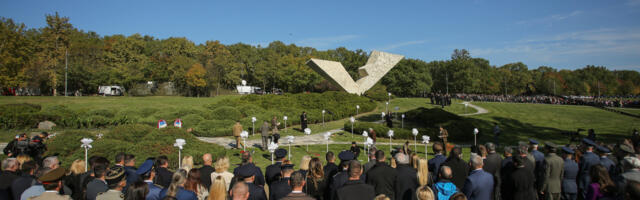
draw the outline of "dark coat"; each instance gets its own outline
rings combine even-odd
[[[320,200],[327,199],[329,198],[325,198],[325,194],[329,193],[328,190],[328,179],[326,178],[319,180],[315,182],[310,178],[312,177],[307,177],[306,183],[304,187],[303,188],[303,192],[314,198]]]
[[[267,200],[266,194],[262,186],[257,185],[252,183],[247,183],[248,187],[249,185],[249,190],[250,194],[248,199],[251,200]]]
[[[581,158],[580,161],[579,165],[578,184],[578,188],[582,189],[585,195],[589,184],[591,183],[591,179],[589,173],[590,168],[595,165],[600,164],[600,160],[597,155],[596,155],[592,152],[585,152]]]
[[[310,196],[308,196],[304,193],[291,193],[286,196],[287,197],[281,198],[284,200],[315,200],[317,199]]]
[[[364,167],[364,173],[367,173],[370,169],[374,167],[377,162],[376,159],[371,159],[369,162],[365,163],[363,169]]]
[[[282,162],[279,161],[266,167],[265,172],[265,176],[266,182],[269,186],[270,185],[274,182],[280,179],[281,174],[281,170]]]
[[[19,178],[19,177],[16,173],[8,171],[2,171],[0,175],[0,199],[13,199],[12,195],[11,186],[13,181]]]
[[[261,169],[259,167],[255,166],[256,165],[252,163],[248,163],[245,165],[249,165],[254,167],[256,172],[255,177],[254,184],[261,186],[264,186],[265,182],[265,178],[263,174]],[[237,176],[239,167],[236,167],[233,172],[234,176]]]
[[[337,199],[340,200],[346,200],[361,199],[365,200],[374,199],[375,197],[375,191],[373,187],[369,185],[364,183],[360,180],[350,180],[345,183],[344,186],[337,190]]]
[[[331,198],[329,199],[336,199],[337,197],[337,193],[338,189],[342,187],[347,181],[348,183],[348,174],[347,170],[342,170],[344,171],[340,171],[333,176],[332,181],[330,187],[330,191]]]
[[[441,165],[445,162],[446,158],[444,155],[440,154],[436,155],[435,156],[435,157],[429,160],[428,163],[429,171],[431,172],[437,177],[438,172],[439,174],[439,169]]]
[[[98,194],[104,192],[108,191],[108,187],[106,183],[99,179],[94,179],[86,185],[86,199],[89,200],[95,200]]]
[[[503,184],[505,189],[501,190],[503,195],[503,199],[526,200],[534,200],[538,197],[534,185],[534,177],[530,170],[525,168],[515,168],[511,174],[509,174],[508,179]]]
[[[202,184],[208,189],[209,189],[212,183],[211,182],[211,173],[215,171],[215,170],[212,166],[208,165],[205,165],[199,169],[201,177],[200,178]]]
[[[156,169],[156,174],[157,172],[154,183],[160,185],[164,188],[168,188],[171,182],[171,179],[173,175],[173,172],[170,171],[166,168],[161,167]]]
[[[483,170],[488,173],[494,175],[494,176],[499,172],[502,165],[502,159],[500,155],[496,153],[489,153],[484,161],[484,163]]]
[[[18,200],[19,200],[23,192],[27,189],[33,185],[37,183],[36,177],[31,175],[24,175],[14,180],[11,185],[11,188],[13,199]]]
[[[80,174],[75,174],[68,175],[64,177],[64,184],[71,189],[71,197],[74,199],[81,199],[83,196],[83,191],[82,178],[84,175],[84,173]]]
[[[289,183],[290,178],[288,176],[277,181],[271,182],[273,183],[269,185],[269,193],[270,191],[269,198],[271,200],[277,200],[282,198],[286,196],[290,193],[291,193],[292,189]]]
[[[481,169],[471,171],[465,182],[464,188],[463,188],[462,192],[466,195],[469,200],[489,200],[493,199],[494,179],[492,174],[488,173]]]
[[[571,159],[565,159],[564,162],[564,172],[562,182],[562,193],[565,194],[577,194],[578,190],[577,185],[577,178],[579,170],[578,164],[573,160]]]
[[[333,177],[338,171],[338,166],[334,163],[328,163],[323,167],[325,177],[329,180],[329,184],[331,182]]]
[[[417,171],[409,165],[398,165],[396,169],[397,172],[395,190],[395,199],[411,200],[416,199],[416,190],[419,184],[417,177]]]
[[[469,171],[469,167],[467,163],[463,160],[458,158],[451,158],[451,157],[441,165],[447,166],[451,168],[453,177],[451,180],[456,186],[458,189],[462,190]]]
[[[383,162],[378,162],[367,172],[367,176],[366,183],[374,187],[376,196],[382,194],[384,194],[391,199],[395,199],[395,188],[397,172],[394,168],[391,167],[387,164]]]
[[[613,176],[615,169],[616,166],[614,162],[610,159],[606,157],[600,157],[600,164],[606,168],[610,175],[611,176]]]

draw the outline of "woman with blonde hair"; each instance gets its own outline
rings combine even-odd
[[[224,178],[221,176],[217,176],[212,180],[212,184],[209,191],[210,195],[209,194],[208,200],[226,200],[227,198],[227,188],[226,188],[228,184],[226,183]]]
[[[418,200],[434,200],[435,198],[434,194],[430,187],[426,186],[427,185],[422,185],[417,189],[416,194]]]
[[[429,184],[433,181],[430,181],[428,165],[428,161],[426,159],[422,158],[421,158],[416,162],[418,167],[417,171],[417,175],[418,181],[420,186],[424,186]]]
[[[304,155],[301,159],[300,168],[299,170],[302,174],[304,178],[306,176],[308,171],[309,171],[309,164],[311,160],[311,157],[308,155]]]
[[[64,178],[64,181],[65,185],[70,188],[72,193],[71,197],[75,199],[80,199],[82,196],[83,186],[81,180],[82,175],[85,174],[85,164],[84,160],[76,159],[77,160],[73,161],[69,169],[69,171]]]
[[[182,164],[181,169],[183,169],[188,172],[192,169],[194,164],[193,161],[193,157],[188,155],[182,159]]]
[[[205,188],[203,184],[201,184],[200,174],[200,170],[198,168],[194,168],[189,171],[186,182],[185,183],[185,189],[194,192],[199,200],[204,200],[208,195],[209,197],[209,193],[206,187]]]
[[[186,178],[185,173],[182,169],[177,172],[173,174],[169,187],[162,190],[161,191],[159,195],[161,199],[169,198],[173,199],[182,200],[196,200],[198,199],[196,193],[193,192],[188,190],[184,189],[184,186],[186,182]]]
[[[230,164],[229,165],[229,160],[226,156],[224,157],[218,158],[218,160],[214,163],[214,167],[215,171],[211,173],[211,179],[212,183],[215,181],[218,176],[221,176],[224,181],[225,185],[226,191],[228,191],[230,186],[231,181],[234,175],[228,171]]]
[[[414,169],[418,170],[418,160],[420,159],[419,155],[414,152],[412,153],[411,154],[411,160],[410,158],[411,165]]]

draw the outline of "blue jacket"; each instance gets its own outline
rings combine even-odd
[[[430,171],[434,173],[433,174],[437,176],[438,172],[439,174],[439,169],[441,165],[441,164],[445,162],[446,158],[444,155],[440,154],[438,155],[437,155],[433,158],[429,160],[428,161],[428,166]]]
[[[469,200],[492,200],[493,198],[494,180],[492,175],[488,173],[481,169],[471,171],[465,182],[465,184],[462,191]]]
[[[586,192],[587,188],[591,181],[590,174],[589,176],[589,171],[591,167],[595,165],[600,164],[600,160],[598,156],[592,152],[585,152],[581,158],[579,166],[579,171],[578,178],[579,176],[578,184],[578,188],[583,189],[583,190],[586,195]]]
[[[605,156],[604,157],[600,157],[600,164],[606,168],[610,175],[610,176],[614,176],[612,175],[615,170],[616,165],[615,164],[614,162]]]
[[[564,173],[562,183],[562,192],[565,194],[577,194],[578,189],[577,186],[578,166],[578,164],[574,161],[570,159],[565,159],[564,164]]]
[[[160,193],[162,189],[163,188],[161,188],[157,186],[152,182],[145,182],[148,184],[149,192],[146,197],[145,199],[148,200],[160,200]]]
[[[176,195],[176,199],[179,200],[196,200],[198,199],[196,194],[194,192],[186,190],[182,187],[179,187]],[[166,188],[161,190],[159,196],[163,199],[167,196],[166,194],[168,190],[167,189],[169,188]]]
[[[451,181],[447,180],[442,180],[441,182],[437,182],[433,187],[433,192],[435,193],[436,199],[441,200],[448,200],[451,196],[457,192],[458,192],[458,190],[455,185]]]

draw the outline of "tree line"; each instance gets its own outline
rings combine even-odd
[[[79,30],[69,23],[69,19],[56,13],[45,16],[47,25],[41,28],[27,28],[24,24],[5,18],[0,18],[0,89],[6,91],[12,88],[38,88],[46,95],[62,95],[65,85],[65,71],[67,75],[68,91],[79,91],[86,94],[95,94],[99,85],[119,85],[129,88],[148,81],[171,82],[187,96],[213,96],[233,89],[244,79],[251,85],[266,89],[277,88],[289,93],[320,92],[338,89],[304,64],[311,58],[340,61],[355,81],[359,78],[358,68],[366,63],[369,54],[361,49],[349,50],[343,47],[322,51],[309,47],[302,47],[277,41],[272,42],[266,46],[257,46],[240,43],[225,45],[217,41],[208,41],[199,45],[183,37],[160,39],[145,35],[135,34],[129,36],[119,35],[101,36],[94,32]],[[640,73],[632,70],[609,70],[603,66],[587,66],[577,70],[557,69],[546,66],[530,69],[520,61],[495,67],[486,59],[472,57],[466,49],[455,49],[450,59],[427,62],[417,59],[404,59],[384,77],[374,89],[388,91],[397,96],[420,96],[430,93],[472,93],[517,95],[522,94],[595,95],[640,95]]]

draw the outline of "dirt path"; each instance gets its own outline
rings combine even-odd
[[[459,114],[462,116],[467,116],[483,114],[489,113],[489,111],[481,107],[474,105],[469,102],[465,102],[467,101],[460,103],[463,104],[467,103],[469,107],[473,108],[477,110],[477,112],[468,114]]]

